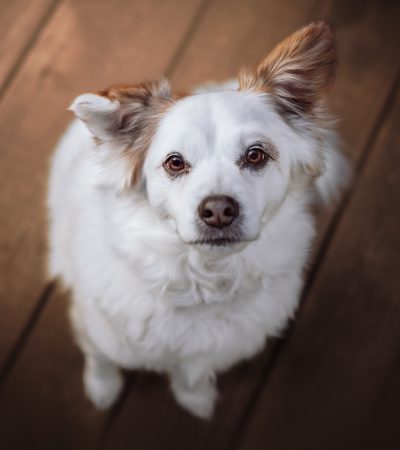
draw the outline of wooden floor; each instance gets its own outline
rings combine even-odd
[[[400,95],[398,86],[400,46],[400,2],[364,0],[47,0],[0,0],[0,450],[29,449],[71,449],[304,450],[400,450],[400,220]],[[175,405],[164,377],[148,374],[129,373],[127,387],[118,405],[109,413],[97,413],[84,397],[81,384],[82,357],[72,341],[66,316],[67,300],[45,275],[46,241],[46,219],[44,201],[49,155],[71,116],[65,109],[75,95],[121,81],[139,81],[167,74],[178,91],[211,79],[222,79],[234,75],[241,65],[256,62],[268,49],[299,26],[323,17],[336,27],[340,64],[331,103],[337,115],[346,153],[351,160],[356,174],[345,199],[319,218],[319,234],[300,309],[295,323],[257,359],[242,365],[220,378],[220,399],[214,419],[207,423],[194,419]]]

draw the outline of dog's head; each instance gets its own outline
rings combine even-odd
[[[242,71],[239,76],[237,89],[201,93],[178,97],[173,95],[166,80],[138,85],[113,87],[97,94],[84,94],[75,100],[71,108],[86,124],[96,140],[104,164],[108,165],[108,175],[116,188],[135,189],[135,185],[144,186],[149,203],[158,214],[172,224],[183,242],[193,245],[230,246],[251,241],[257,238],[264,223],[278,210],[296,179],[311,179],[321,172],[323,164],[320,141],[324,128],[324,107],[325,92],[333,77],[336,63],[332,31],[325,23],[319,22],[308,26],[295,33],[280,44],[254,68]]]

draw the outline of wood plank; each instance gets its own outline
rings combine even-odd
[[[180,90],[187,90],[209,81],[222,81],[235,76],[243,66],[254,64],[269,50],[281,40],[285,38],[297,28],[312,20],[318,11],[315,7],[316,2],[311,0],[301,0],[295,7],[288,1],[279,2],[255,0],[240,1],[218,0],[210,8],[202,23],[172,75],[172,83]]]
[[[147,2],[120,0],[111,3],[105,0],[94,2],[77,0],[63,3],[42,35],[12,87],[5,95],[0,112],[0,133],[3,143],[0,155],[0,176],[3,184],[0,193],[0,209],[2,213],[0,233],[0,271],[2,279],[0,286],[0,368],[9,353],[42,292],[45,285],[46,217],[44,206],[49,155],[71,116],[65,109],[77,93],[102,87],[113,82],[139,80],[158,76],[166,69],[202,0],[191,0],[183,4],[178,0],[166,3],[159,0],[152,0]],[[175,25],[166,27],[165,23]]]
[[[83,448],[88,449],[94,447],[99,430],[106,418],[96,411],[83,397],[82,388],[76,377],[71,377],[71,374],[82,373],[83,366],[79,350],[73,343],[66,312],[67,298],[60,296],[52,298],[37,324],[32,337],[23,352],[22,357],[0,392],[0,431],[2,442],[1,446],[5,449],[64,449]]]
[[[359,161],[369,137],[371,129],[378,119],[396,75],[396,67],[388,63],[395,58],[395,41],[396,30],[394,26],[395,10],[377,11],[377,5],[368,6],[369,11],[344,11],[336,16],[337,11],[329,1],[313,11],[311,3],[300,22],[312,19],[327,18],[336,25],[340,60],[337,83],[332,98],[339,116],[343,118],[340,129],[348,143],[348,153],[355,162]],[[240,426],[265,370],[265,366],[270,363],[268,352],[264,352],[260,357],[223,377],[221,389],[221,400],[214,420],[208,424],[201,423],[179,411],[162,383],[155,377],[139,376],[120,416],[111,430],[106,449],[125,447],[135,442],[144,448],[157,448],[162,441],[164,448],[232,448],[236,429]],[[266,49],[259,43],[277,41],[302,23],[290,25],[290,14],[296,14],[283,1],[272,6],[264,2],[265,10],[250,7],[248,1],[242,10],[231,2],[218,2],[210,10],[173,76],[174,84],[183,89],[207,79],[223,79],[235,73],[242,63],[252,63],[262,56]],[[320,226],[325,232],[333,214],[333,210],[323,216]],[[375,20],[379,27],[366,37],[366,30],[370,29]],[[256,35],[263,28],[263,36]],[[250,14],[254,22],[247,19]],[[229,50],[229,44],[236,50]],[[271,16],[271,8],[276,14]],[[287,20],[282,24],[283,16]],[[363,57],[363,65],[359,62]]]
[[[400,412],[400,386],[399,382],[400,376],[400,350],[398,347],[396,352],[392,353],[398,355],[392,369],[388,371],[387,377],[382,384],[382,388],[374,405],[373,410],[365,426],[363,435],[356,447],[357,449],[368,450],[374,450],[378,449],[387,450],[398,450],[400,438],[399,428]],[[391,342],[391,346],[395,347],[396,343]]]
[[[333,25],[336,32],[336,39],[339,61],[336,80],[330,98],[333,112],[338,116],[338,129],[344,152],[351,159],[355,171],[363,159],[363,152],[369,140],[380,113],[384,110],[386,101],[396,78],[399,66],[396,44],[399,38],[397,23],[397,18],[400,14],[399,5],[395,3],[382,3],[377,0],[361,3],[354,1],[339,3],[329,0],[322,8],[320,16]],[[318,253],[327,233],[331,233],[330,227],[334,218],[335,209],[331,208],[326,211],[320,211],[318,219],[318,235],[314,253]]]
[[[398,130],[400,115],[400,95],[398,91],[394,109],[383,126],[347,210],[333,239],[314,286],[290,337],[258,398],[248,426],[238,448],[295,449],[352,450],[370,448],[388,449],[398,448],[400,429],[390,410],[382,409],[388,400],[379,401],[393,366],[398,363],[400,335],[399,321],[400,311],[398,284],[400,261],[400,237],[399,232],[400,212],[396,206],[400,204],[400,141]],[[392,379],[392,387],[397,383],[396,390],[386,391],[387,396],[397,395],[390,403],[400,402],[400,394],[397,381]],[[379,438],[375,447],[365,438],[372,435]],[[392,433],[389,441],[386,432],[388,427]],[[371,431],[371,426],[380,427]]]
[[[28,2],[21,0],[5,1],[0,2],[0,97],[6,87],[4,86],[9,84],[17,66],[22,62],[29,48],[49,16],[53,13],[55,8],[59,4],[58,0],[37,0],[33,2]]]
[[[398,2],[381,2],[377,0],[372,0],[368,2],[349,1],[340,3],[330,0],[322,12],[322,17],[332,24],[336,31],[336,38],[339,61],[336,81],[332,91],[331,100],[333,111],[337,113],[339,131],[345,148],[356,166],[368,142],[370,131],[375,126],[376,118],[376,112],[382,110],[391,88],[396,79],[400,60],[396,57],[399,37],[398,20],[400,9]]]

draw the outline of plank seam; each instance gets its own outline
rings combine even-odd
[[[0,104],[3,99],[6,92],[18,74],[24,63],[27,57],[37,42],[42,32],[48,23],[57,8],[62,0],[53,0],[45,13],[42,17],[27,43],[22,49],[15,63],[8,72],[3,83],[0,87]]]
[[[24,347],[31,334],[33,329],[47,304],[56,286],[56,281],[50,281],[47,285],[36,303],[18,338],[18,339],[6,358],[2,369],[0,372],[0,388],[1,388],[14,366],[20,353]]]
[[[374,124],[368,136],[358,161],[354,166],[354,176],[351,184],[344,194],[336,209],[326,232],[320,248],[318,252],[307,276],[301,297],[295,320],[291,322],[286,330],[285,335],[275,343],[271,351],[271,355],[261,372],[261,375],[245,407],[241,418],[234,432],[228,442],[227,450],[237,450],[244,434],[251,417],[251,412],[255,405],[262,388],[269,378],[279,356],[283,351],[285,346],[293,332],[296,323],[300,318],[306,299],[314,284],[323,261],[329,249],[332,240],[344,214],[349,205],[352,198],[357,189],[357,186],[382,128],[388,119],[393,108],[397,90],[399,85],[399,76],[397,75],[378,114]]]
[[[212,0],[203,0],[194,15],[193,19],[190,23],[186,32],[181,40],[181,44],[177,48],[171,59],[165,72],[165,75],[169,78],[173,75],[182,57],[185,53],[188,47],[202,22],[208,8]]]
[[[316,256],[307,277],[307,282],[303,290],[301,304],[312,288],[318,273],[319,268],[324,260],[336,230],[356,190],[365,168],[368,160],[383,126],[388,119],[393,108],[394,104],[395,95],[398,88],[399,80],[398,75],[392,85],[374,124],[368,136],[365,144],[358,161],[354,164],[354,173],[351,186],[345,192],[334,213]]]

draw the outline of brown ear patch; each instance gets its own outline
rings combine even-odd
[[[336,66],[336,54],[332,29],[326,22],[317,22],[304,27],[287,38],[281,43],[254,68],[242,71],[239,76],[240,90],[253,90],[272,93],[282,111],[292,113],[311,113],[319,107],[325,95],[326,90],[333,80]]]
[[[169,85],[165,79],[147,82],[134,85],[114,85],[97,93],[113,101],[117,101],[120,105],[119,111],[114,120],[110,120],[110,127],[114,127],[108,131],[117,134],[119,138],[126,136],[134,140],[139,137],[138,135],[153,122],[160,118],[161,114],[172,104],[172,98]]]
[[[131,184],[135,184],[139,179],[144,162],[147,150],[153,137],[159,122],[165,112],[174,102],[171,93],[169,84],[165,79],[147,82],[134,85],[115,85],[101,91],[97,94],[108,98],[113,101],[118,102],[120,106],[119,110],[110,117],[107,123],[107,132],[115,137],[115,140],[124,146],[123,157],[128,158],[131,169],[132,167]]]
[[[160,79],[133,85],[127,84],[120,84],[109,87],[98,92],[98,94],[106,97],[112,100],[116,100],[122,103],[137,102],[141,102],[144,104],[148,104],[151,98],[169,100],[171,97],[171,92],[169,84],[165,79]]]

